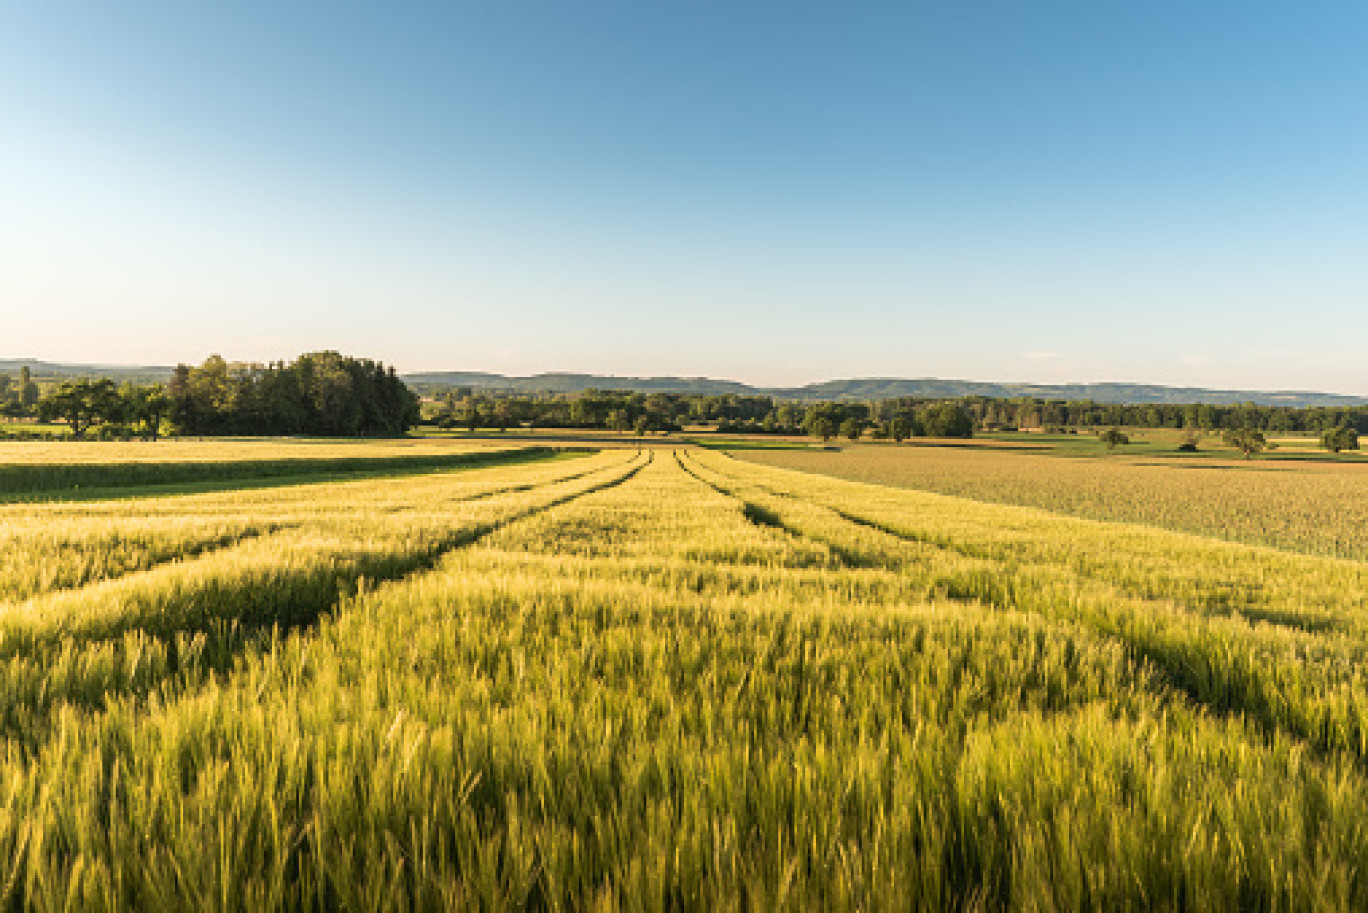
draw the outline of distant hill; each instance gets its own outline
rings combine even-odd
[[[771,391],[759,389],[740,382],[698,377],[655,377],[645,378],[566,373],[547,373],[524,377],[513,377],[495,374],[472,372],[428,372],[402,375],[405,381],[416,386],[449,387],[466,386],[492,391],[531,393],[571,393],[591,389],[630,390],[640,392],[664,392],[712,395],[734,394],[741,395],[773,395]]]
[[[403,375],[405,382],[424,388],[466,386],[486,391],[568,393],[591,389],[631,390],[638,392],[671,392],[710,395],[766,395],[782,399],[813,400],[863,400],[902,397],[948,398],[975,396],[1084,400],[1120,404],[1209,403],[1215,405],[1250,403],[1298,407],[1358,405],[1368,403],[1368,396],[1353,396],[1307,391],[1272,391],[1226,390],[1141,384],[1103,383],[1061,385],[983,382],[929,378],[914,379],[874,378],[835,380],[788,388],[761,388],[734,381],[695,377],[634,377],[586,374],[552,373],[523,377],[467,372],[432,372]]]
[[[863,378],[834,380],[787,388],[756,387],[742,382],[701,377],[639,377],[568,373],[546,373],[529,376],[509,376],[485,372],[417,372],[401,376],[408,383],[426,392],[452,387],[466,387],[493,392],[540,393],[572,393],[590,389],[602,389],[718,395],[763,395],[792,400],[866,400],[902,397],[949,398],[976,396],[1080,400],[1121,404],[1179,404],[1200,402],[1221,405],[1251,402],[1261,405],[1301,407],[1322,406],[1346,406],[1368,404],[1368,396],[1355,396],[1308,391],[1272,391],[1230,390],[1123,383],[1057,384],[1002,383],[930,378]],[[105,377],[142,383],[167,382],[173,370],[170,366],[134,366],[62,364],[29,359],[0,359],[0,372],[14,376],[26,365],[37,380],[77,377]]]
[[[1273,391],[1231,390],[1124,383],[1042,384],[981,382],[959,380],[874,378],[831,381],[806,385],[792,392],[800,398],[840,400],[847,399],[878,399],[900,397],[943,397],[984,396],[1003,398],[1030,397],[1041,399],[1082,400],[1113,404],[1172,404],[1205,403],[1223,405],[1251,402],[1261,405],[1303,407],[1360,405],[1368,402],[1368,396],[1355,396],[1308,391]]]
[[[130,381],[136,383],[165,383],[170,377],[174,368],[167,366],[87,365],[54,363],[31,359],[0,359],[0,373],[17,376],[23,367],[28,367],[35,381],[84,377],[91,378],[107,377],[119,381]]]

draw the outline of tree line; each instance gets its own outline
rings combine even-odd
[[[506,428],[519,426],[571,429],[602,429],[645,432],[679,430],[684,424],[713,424],[760,419],[775,406],[768,396],[704,395],[673,393],[646,393],[592,389],[576,393],[516,395],[478,392],[468,387],[450,387],[433,392],[424,408],[424,420],[443,428]]]
[[[1084,400],[972,397],[954,399],[898,398],[859,402],[816,402],[778,401],[763,395],[712,395],[593,390],[553,394],[513,394],[482,392],[466,386],[433,391],[424,407],[424,420],[445,427],[511,427],[522,425],[551,428],[666,429],[688,425],[711,425],[724,432],[791,434],[808,432],[815,421],[820,430],[833,423],[833,436],[849,433],[857,425],[863,433],[892,438],[899,435],[964,436],[981,431],[1041,430],[1045,431],[1094,430],[1112,427],[1224,430],[1250,428],[1264,432],[1316,434],[1342,427],[1368,434],[1368,405],[1347,407],[1289,407],[1248,404],[1233,405],[1107,404]]]
[[[913,435],[970,436],[974,429],[971,415],[955,402],[929,402],[895,411],[882,420],[875,417],[875,408],[863,403],[815,403],[777,402],[766,396],[710,395],[591,390],[567,394],[517,395],[478,393],[468,388],[450,388],[424,405],[424,420],[441,428],[494,429],[504,430],[513,427],[610,430],[641,433],[681,430],[684,425],[710,425],[723,433],[813,434],[827,439],[839,435],[858,437],[872,431],[874,436],[904,439]]]
[[[432,389],[423,405],[390,367],[332,352],[315,352],[289,363],[247,364],[212,356],[199,366],[179,365],[167,385],[141,386],[104,380],[37,382],[24,369],[16,379],[0,373],[0,412],[13,417],[46,417],[67,421],[75,435],[152,436],[167,432],[198,435],[308,434],[326,436],[377,436],[402,434],[420,420],[444,428],[593,428],[642,433],[676,431],[687,425],[710,426],[721,432],[904,440],[912,436],[965,437],[984,431],[1096,431],[1121,427],[1190,429],[1220,433],[1238,430],[1321,435],[1327,447],[1345,447],[1349,434],[1368,433],[1368,406],[1334,407],[1186,404],[1107,404],[1084,400],[972,397],[954,399],[898,398],[856,402],[783,402],[764,395],[668,393],[602,390],[540,395],[491,393],[458,387]]]

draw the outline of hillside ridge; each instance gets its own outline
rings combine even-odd
[[[402,380],[431,392],[443,387],[469,387],[481,390],[524,393],[574,393],[589,389],[608,389],[644,392],[769,396],[779,399],[848,401],[895,398],[1026,397],[1122,404],[1170,404],[1205,403],[1223,405],[1251,402],[1259,405],[1301,407],[1334,407],[1368,404],[1368,397],[1306,390],[1242,390],[1116,382],[1058,384],[975,381],[958,379],[877,377],[836,379],[792,387],[761,387],[734,380],[675,376],[640,377],[552,371],[522,377],[475,371],[431,371],[402,374]],[[141,366],[70,364],[30,359],[0,359],[0,373],[15,375],[26,365],[36,378],[107,377],[120,381],[159,382],[170,378],[171,366]]]
[[[479,389],[527,393],[571,393],[589,389],[602,389],[718,395],[765,395],[780,399],[819,400],[864,400],[902,397],[953,398],[968,396],[1006,398],[1027,396],[1042,399],[1090,400],[1101,403],[1132,404],[1169,404],[1204,403],[1222,405],[1252,402],[1261,405],[1301,407],[1320,406],[1347,406],[1368,403],[1368,397],[1300,390],[1231,390],[1115,382],[1065,384],[1015,383],[933,378],[856,378],[831,380],[792,387],[759,387],[737,381],[698,377],[642,377],[565,373],[547,373],[528,376],[510,376],[481,372],[419,372],[403,375],[404,381],[427,388],[465,386]]]

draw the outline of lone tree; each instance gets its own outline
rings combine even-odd
[[[1129,443],[1129,437],[1117,427],[1112,427],[1107,429],[1099,434],[1099,440],[1107,446],[1109,450],[1114,449],[1119,445],[1125,445]]]
[[[120,417],[124,408],[124,402],[112,380],[106,378],[95,381],[85,380],[67,381],[38,401],[39,416],[45,421],[56,419],[67,421],[75,438],[82,438],[91,425]]]
[[[820,438],[824,443],[829,441],[835,434],[837,430],[837,426],[833,420],[823,415],[813,418],[809,423],[809,430],[812,435]]]
[[[1227,444],[1241,451],[1246,459],[1251,458],[1254,453],[1260,452],[1267,448],[1267,441],[1262,432],[1257,429],[1247,427],[1231,429],[1225,433],[1224,439]]]
[[[1323,431],[1320,440],[1321,446],[1326,450],[1336,454],[1342,450],[1359,450],[1359,443],[1357,431],[1353,427],[1342,424],[1333,428]]]

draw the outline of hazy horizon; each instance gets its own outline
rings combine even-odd
[[[983,8],[794,4],[643,6],[629,4],[347,7],[249,2],[220,7],[55,2],[0,10],[0,100],[8,117],[0,157],[0,289],[5,347],[23,358],[89,363],[172,364],[209,355],[264,362],[326,347],[382,360],[407,373],[462,369],[521,376],[549,372],[731,378],[759,386],[798,386],[821,378],[930,377],[1041,384],[1114,382],[1225,389],[1368,392],[1362,342],[1368,331],[1368,98],[1368,8],[1349,3],[1102,6],[1071,1]]]
[[[708,380],[726,383],[739,383],[759,389],[790,389],[846,381],[866,381],[895,380],[1008,385],[1061,386],[1149,386],[1276,393],[1283,392],[1315,393],[1368,399],[1368,393],[1346,390],[1276,387],[1219,387],[1197,384],[1175,383],[1156,383],[1118,378],[1095,380],[1048,380],[914,374],[900,375],[843,375],[823,376],[789,382],[769,382],[725,375],[685,374],[636,374],[619,371],[584,371],[568,369],[550,369],[516,373],[461,367],[421,368],[412,370],[396,365],[396,371],[403,376],[439,374],[492,374],[517,379],[526,379],[541,376],[583,375],[637,379],[677,378],[683,380]],[[203,360],[132,363],[103,360],[69,360],[28,356],[10,356],[0,353],[0,363],[29,360],[42,363],[68,366],[77,365],[118,369],[171,368],[179,363],[198,364]],[[290,361],[301,352],[290,355],[259,359],[236,358],[229,353],[217,353],[229,361],[266,364],[278,361]],[[358,357],[374,357],[365,353],[343,352]]]

